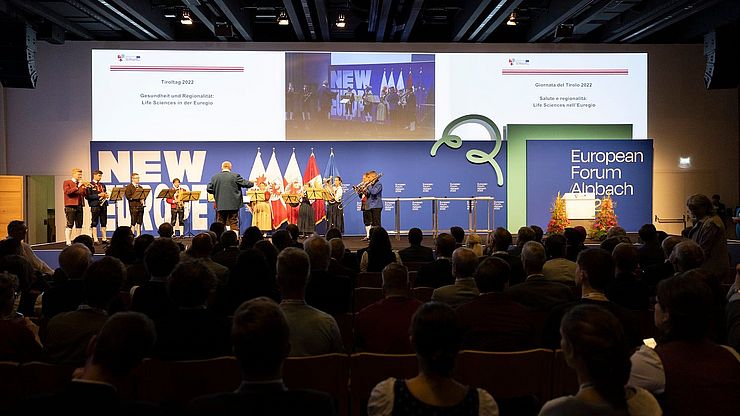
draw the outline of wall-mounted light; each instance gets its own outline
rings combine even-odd
[[[335,23],[336,27],[341,28],[345,28],[346,24],[346,18],[344,13],[339,13],[337,16],[336,22]]]
[[[190,15],[190,11],[184,8],[181,12],[181,16],[180,23],[184,25],[192,25],[193,21]]]
[[[679,168],[683,169],[687,169],[691,167],[691,157],[679,157],[679,165],[678,163]]]
[[[277,20],[278,25],[285,26],[290,24],[287,14],[285,10],[281,10],[278,15]]]
[[[516,18],[516,13],[514,12],[512,12],[506,24],[508,26],[515,26],[517,25]]]

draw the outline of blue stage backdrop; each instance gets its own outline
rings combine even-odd
[[[540,225],[544,228],[549,221],[551,208],[557,194],[573,192],[595,193],[597,200],[610,193],[615,204],[615,211],[620,225],[628,231],[636,231],[644,224],[652,222],[653,144],[652,140],[569,140],[565,141],[527,140],[527,223]]]
[[[319,172],[323,174],[332,149],[335,165],[344,181],[346,198],[351,194],[351,185],[360,183],[362,172],[373,169],[384,174],[381,180],[385,205],[382,218],[382,225],[390,231],[395,228],[394,217],[395,198],[424,197],[460,197],[487,196],[495,198],[495,226],[506,226],[506,190],[504,177],[499,178],[491,164],[479,158],[472,163],[467,153],[472,150],[491,152],[495,141],[465,141],[460,147],[438,146],[435,157],[430,156],[433,141],[277,142],[266,143],[246,142],[163,143],[155,142],[91,142],[91,168],[103,170],[103,181],[110,185],[122,186],[130,182],[130,172],[140,173],[142,184],[153,189],[147,200],[144,221],[144,230],[152,232],[162,223],[171,219],[169,206],[156,198],[160,191],[169,187],[173,178],[180,178],[185,189],[201,191],[200,199],[186,206],[186,230],[205,231],[216,216],[212,204],[207,201],[206,186],[212,175],[220,171],[221,161],[228,160],[234,164],[234,171],[248,179],[259,147],[264,165],[270,171],[268,165],[274,149],[281,175],[285,176],[291,155],[294,150],[302,177],[306,169],[310,154],[314,152]],[[400,202],[401,230],[417,227],[429,231],[432,227],[432,204],[429,200]],[[439,229],[444,230],[456,224],[468,228],[468,209],[466,201],[440,201]],[[345,208],[345,235],[364,235],[364,230],[358,201]],[[126,202],[122,201],[109,207],[109,228],[130,223],[129,212]],[[486,228],[486,203],[480,203],[477,216],[478,228]],[[495,162],[506,172],[506,142],[495,156]],[[244,208],[240,215],[242,231],[251,224],[251,215]],[[316,226],[321,231],[325,221]]]

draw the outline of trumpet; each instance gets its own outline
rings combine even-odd
[[[78,184],[78,188],[86,187],[87,188],[92,188],[92,184],[88,181],[84,180],[80,180]]]
[[[362,182],[357,185],[353,185],[352,187],[355,192],[350,194],[347,198],[343,198],[339,208],[343,209],[349,205],[356,198],[367,192],[368,188],[376,183],[383,175],[382,173],[376,175],[370,179]]]

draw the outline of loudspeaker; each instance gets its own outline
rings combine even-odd
[[[36,53],[36,31],[30,26],[21,22],[6,19],[0,21],[0,83],[7,88],[35,88],[38,77],[36,67],[35,57]]]
[[[726,26],[718,28],[704,36],[704,52],[706,63],[704,78],[706,89],[736,88],[740,82],[740,65],[738,65],[738,30],[737,26]]]

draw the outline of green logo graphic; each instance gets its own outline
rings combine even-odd
[[[495,171],[497,178],[497,186],[502,187],[504,182],[502,170],[495,158],[498,154],[502,145],[502,139],[499,128],[492,120],[485,116],[476,114],[470,114],[458,118],[449,123],[445,128],[443,132],[442,137],[435,142],[430,151],[430,156],[435,157],[441,145],[445,145],[453,149],[459,149],[463,143],[462,139],[458,136],[450,133],[455,129],[465,124],[472,123],[483,126],[488,132],[491,138],[495,143],[493,150],[489,153],[476,149],[471,149],[466,153],[466,157],[469,162],[475,164],[480,164],[489,163]]]

